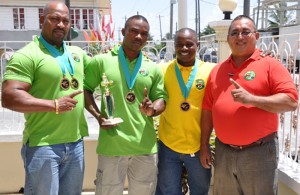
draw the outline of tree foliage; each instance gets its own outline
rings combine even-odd
[[[285,10],[280,6],[286,7],[286,1],[285,3],[284,1],[285,5],[278,4],[274,4],[273,7],[275,9],[272,9],[270,14],[268,18],[268,22],[269,24],[268,28],[278,28],[280,26],[280,23],[282,23],[281,25],[288,24],[290,22],[291,22],[293,17],[294,11],[289,11]],[[280,19],[282,13],[283,15],[283,21],[281,22]]]
[[[148,41],[153,41],[153,35],[149,34],[151,33],[149,31],[148,37]]]
[[[213,34],[215,34],[215,30],[208,25],[207,25],[200,34],[200,36],[208,35]]]
[[[162,39],[165,40],[170,40],[174,37],[172,36],[171,35],[168,31],[168,33],[166,33],[164,38]]]

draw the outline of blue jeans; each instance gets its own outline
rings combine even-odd
[[[84,149],[83,140],[72,143],[61,144],[46,146],[41,146],[31,147],[27,144],[23,146],[21,152],[24,164],[26,178],[25,179],[25,188],[24,195],[81,195],[82,191],[83,180],[84,172]]]
[[[178,153],[172,150],[159,141],[158,160],[158,181],[156,191],[156,195],[183,195],[182,191],[181,176],[183,165],[185,166],[187,171],[188,177],[188,183],[189,187],[190,195],[207,195],[210,187],[211,171],[210,169],[206,169],[202,167],[199,156],[199,151],[193,155],[189,154],[184,154]]]

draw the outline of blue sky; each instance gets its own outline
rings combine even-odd
[[[150,24],[150,33],[154,36],[154,40],[160,40],[160,34],[159,15],[161,16],[162,36],[164,37],[166,33],[170,32],[170,0],[111,0],[113,20],[115,24],[115,39],[119,41],[119,34],[122,41],[122,36],[120,33],[120,29],[124,26],[125,18],[127,18],[138,13],[146,17]],[[223,19],[223,15],[218,5],[219,0],[200,0],[200,23],[201,29],[205,28],[209,22]],[[188,8],[188,27],[195,29],[195,0],[186,0]],[[178,3],[173,5],[173,33],[176,27],[176,23],[178,20]],[[233,17],[243,13],[243,0],[237,0],[238,4],[232,15]],[[250,15],[253,9],[257,4],[257,0],[251,0],[250,5]]]

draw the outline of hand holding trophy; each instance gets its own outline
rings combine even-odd
[[[101,124],[104,125],[115,125],[123,122],[124,121],[120,118],[115,118],[113,117],[114,109],[114,99],[112,94],[109,90],[109,86],[113,84],[113,83],[112,79],[111,81],[108,80],[106,75],[103,72],[102,78],[101,87],[104,87],[104,94],[102,94],[103,99],[101,100],[104,101],[105,109],[108,119]]]

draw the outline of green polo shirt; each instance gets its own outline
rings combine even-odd
[[[36,98],[53,100],[72,93],[77,90],[70,88],[67,90],[63,90],[60,88],[60,84],[63,74],[61,69],[56,59],[52,57],[46,48],[39,42],[38,37],[35,37],[34,41],[33,41],[20,50],[16,51],[8,63],[4,77],[4,80],[15,80],[32,84],[29,93]],[[76,141],[82,137],[88,135],[88,130],[86,121],[84,115],[84,98],[83,94],[79,94],[75,98],[78,102],[74,110],[56,115],[55,112],[43,112],[25,113],[25,128],[23,134],[23,143],[27,143],[29,140],[29,146],[40,146],[67,143]],[[79,89],[83,89],[84,66],[90,61],[90,59],[83,50],[78,47],[68,46],[67,48],[72,54],[74,61],[74,76],[79,82]],[[66,77],[70,80],[73,79],[67,71]]]
[[[155,130],[153,125],[153,121],[152,117],[148,117],[140,112],[139,107],[144,97],[144,88],[148,88],[148,95],[152,102],[160,98],[166,99],[167,95],[164,89],[164,84],[162,72],[158,66],[144,56],[142,58],[142,64],[138,72],[136,80],[133,89],[136,96],[136,101],[133,103],[128,103],[125,99],[126,94],[130,91],[127,85],[124,72],[120,63],[118,55],[118,51],[119,47],[115,47],[112,51],[106,54],[95,56],[86,69],[86,75],[88,75],[84,81],[85,89],[92,91],[101,83],[103,72],[107,77],[107,79],[113,81],[113,85],[109,86],[109,89],[113,95],[115,104],[114,117],[118,117],[122,118],[124,122],[111,129],[105,130],[100,130],[98,146],[97,147],[97,153],[102,155],[113,156],[138,155],[152,154],[157,152],[157,143]],[[137,59],[136,59],[131,62],[126,58],[130,73],[132,72],[135,66]],[[101,113],[105,115],[105,107],[102,100]],[[104,94],[104,87],[101,87],[102,94]]]

